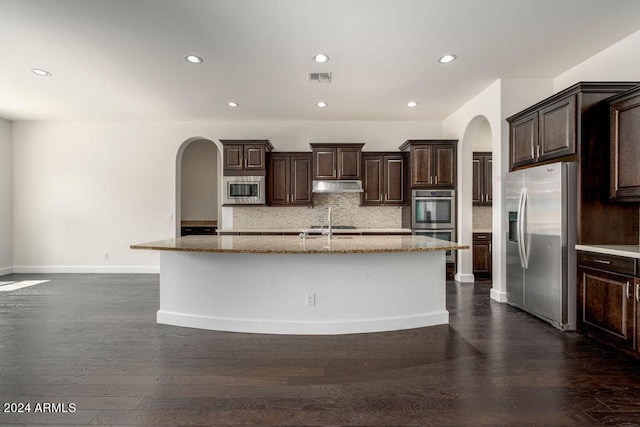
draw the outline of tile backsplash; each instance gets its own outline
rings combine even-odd
[[[328,225],[328,208],[332,206],[333,225],[353,225],[359,228],[402,228],[402,208],[389,206],[360,206],[360,193],[355,193],[313,194],[313,207],[271,207],[239,206],[233,207],[233,229],[289,229],[308,228],[314,225]]]
[[[492,206],[473,206],[473,229],[486,230],[492,230]]]

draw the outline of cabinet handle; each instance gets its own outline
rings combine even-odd
[[[435,183],[437,186],[438,182],[438,176],[435,176]]]
[[[592,260],[597,263],[608,265],[611,264],[611,261],[596,259]]]
[[[488,237],[483,235],[479,235],[475,237],[478,239],[485,239]]]
[[[628,280],[626,283],[626,293],[627,299],[630,299],[630,284]]]
[[[433,176],[430,176],[429,183],[430,184],[434,183],[433,182]]]
[[[640,283],[637,283],[636,286],[636,295],[635,295],[637,303],[638,302],[640,302]]]
[[[538,159],[540,156],[540,145],[537,145],[537,149],[536,156]]]
[[[535,159],[534,148],[533,144],[532,146],[531,144],[531,159]]]

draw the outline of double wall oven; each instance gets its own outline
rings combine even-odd
[[[442,240],[455,241],[455,213],[456,209],[455,198],[455,190],[413,190],[412,194],[411,213],[411,226],[413,234],[418,235],[424,235]],[[446,254],[446,262],[454,262],[454,251],[449,250]]]

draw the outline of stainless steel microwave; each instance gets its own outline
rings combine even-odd
[[[223,176],[224,190],[223,205],[238,205],[265,204],[265,176]]]

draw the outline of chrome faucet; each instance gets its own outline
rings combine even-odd
[[[333,237],[332,224],[332,209],[330,206],[328,209],[328,229],[325,233],[324,228],[322,230],[322,234],[324,234],[328,235],[328,239],[332,239]]]

